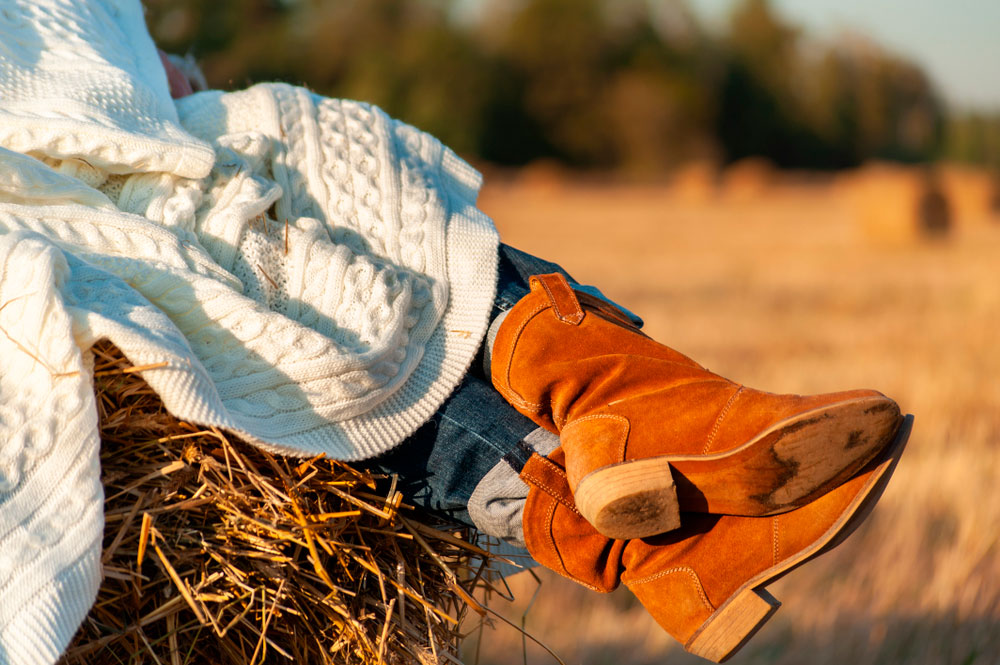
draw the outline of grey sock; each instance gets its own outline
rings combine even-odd
[[[519,478],[519,470],[515,470],[506,460],[500,460],[477,484],[468,502],[468,512],[473,522],[481,532],[522,548],[525,547],[522,529],[522,519],[525,501],[528,494],[528,485]],[[557,448],[560,442],[558,436],[542,428],[538,428],[527,435],[523,441],[526,447],[542,455],[547,455]]]

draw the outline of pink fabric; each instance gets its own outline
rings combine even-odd
[[[181,71],[170,62],[166,54],[162,50],[158,50],[159,56],[167,75],[171,97],[175,99],[187,96],[193,94],[193,90],[191,84]]]

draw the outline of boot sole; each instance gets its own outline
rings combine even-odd
[[[599,468],[581,479],[574,493],[579,511],[601,534],[618,539],[644,538],[679,527],[681,512],[705,512],[751,516],[774,515],[806,504],[850,478],[882,450],[898,428],[901,418],[897,405],[887,398],[874,396],[849,400],[811,410],[777,423],[737,449],[713,455],[681,456],[661,456],[624,462]]]
[[[899,428],[892,444],[884,451],[882,459],[866,484],[826,532],[810,545],[788,559],[756,576],[742,586],[706,620],[685,645],[686,651],[715,662],[723,662],[739,650],[776,611],[780,604],[764,587],[811,559],[832,549],[845,540],[869,515],[884,491],[906,445],[912,428],[913,416],[907,416]]]

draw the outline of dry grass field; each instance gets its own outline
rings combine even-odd
[[[1000,248],[1000,223],[959,223],[948,236],[925,241],[880,243],[865,235],[843,186],[827,182],[767,183],[749,194],[694,197],[663,187],[538,180],[488,182],[480,206],[496,220],[505,242],[561,263],[581,282],[592,283],[645,318],[647,332],[731,379],[776,392],[815,392],[872,386],[895,398],[916,420],[908,449],[883,499],[868,522],[841,547],[791,573],[769,589],[784,605],[731,664],[983,665],[1000,663]],[[493,598],[489,604],[553,649],[567,664],[699,663],[663,634],[625,589],[603,597],[541,570],[541,587],[526,573],[510,578],[516,602]],[[466,663],[509,665],[523,660],[521,634],[498,622],[478,639],[474,621],[463,657]],[[527,642],[527,663],[555,663],[545,652]],[[866,203],[879,211],[882,200]]]

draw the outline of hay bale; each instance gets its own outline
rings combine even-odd
[[[484,612],[470,593],[487,583],[480,577],[488,554],[467,542],[473,535],[415,514],[392,486],[380,493],[375,477],[338,462],[317,458],[302,460],[274,456],[212,428],[206,429],[176,420],[165,411],[159,399],[112,345],[95,346],[97,395],[100,419],[102,479],[105,493],[104,578],[97,600],[60,662],[93,665],[129,662],[238,664],[259,663],[433,663],[454,661],[460,644],[459,624],[469,607]]]
[[[722,173],[722,190],[725,197],[731,200],[743,202],[758,199],[765,195],[774,185],[777,179],[777,173],[775,167],[767,159],[752,157],[742,159],[728,166]]]
[[[883,244],[904,244],[946,236],[952,226],[952,215],[950,203],[935,172],[928,168],[879,163],[864,166],[849,177],[845,183],[855,221],[866,239]]]
[[[572,180],[571,176],[566,167],[554,160],[546,159],[538,159],[524,166],[517,171],[515,182],[517,186],[527,191],[547,194],[562,192]]]
[[[670,180],[670,193],[679,200],[690,203],[704,203],[712,200],[717,196],[719,174],[717,166],[711,161],[704,160],[687,162],[673,171]]]
[[[939,167],[942,186],[952,207],[954,220],[957,226],[974,226],[1000,222],[1000,175],[988,169],[958,164],[946,164]]]

